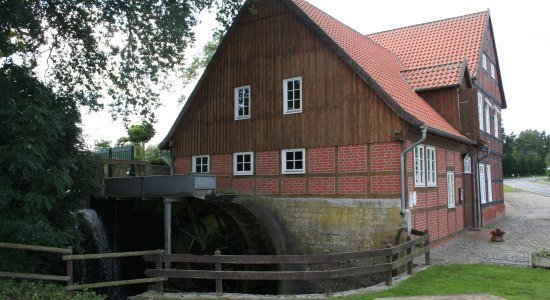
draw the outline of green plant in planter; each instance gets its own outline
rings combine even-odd
[[[543,248],[541,249],[536,251],[531,254],[531,259],[533,267],[535,267],[550,268],[550,249]]]

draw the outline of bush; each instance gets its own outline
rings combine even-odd
[[[535,255],[541,257],[549,257],[550,259],[550,249],[543,248],[538,250],[532,253]]]
[[[63,286],[56,284],[37,282],[6,280],[0,280],[0,299],[18,299],[41,300],[68,300],[72,299],[81,300],[102,300],[107,298],[102,295],[98,295],[92,291],[77,292],[72,296],[67,292]]]

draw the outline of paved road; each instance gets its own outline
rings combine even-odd
[[[504,184],[510,186],[514,186],[517,188],[534,193],[550,197],[550,184],[541,182],[546,178],[542,177],[526,178],[508,179],[504,179]]]
[[[550,248],[550,197],[519,190],[505,194],[506,216],[490,226],[486,226],[479,231],[467,231],[456,238],[445,242],[432,250],[432,263],[437,264],[474,263],[493,263],[507,265],[530,265],[530,253],[542,248]],[[506,232],[504,237],[505,241],[501,243],[490,242],[490,229],[499,227]]]

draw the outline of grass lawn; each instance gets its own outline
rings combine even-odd
[[[514,188],[510,186],[506,185],[502,185],[504,186],[504,191],[505,193],[510,192],[520,191],[520,189]]]
[[[420,272],[393,288],[385,291],[355,296],[347,299],[370,299],[388,297],[434,295],[483,293],[501,297],[507,299],[550,299],[550,270],[508,266],[501,266],[477,264],[478,265],[464,265],[434,266],[425,271]]]

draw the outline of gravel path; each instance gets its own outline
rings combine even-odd
[[[544,196],[523,191],[506,193],[505,197],[506,211],[506,216],[491,226],[485,227],[478,231],[467,231],[456,238],[446,242],[433,249],[431,255],[433,264],[478,263],[482,262],[509,265],[530,265],[530,253],[543,247],[550,248],[550,197]],[[499,226],[506,233],[504,237],[505,241],[501,243],[490,242],[490,230]]]

